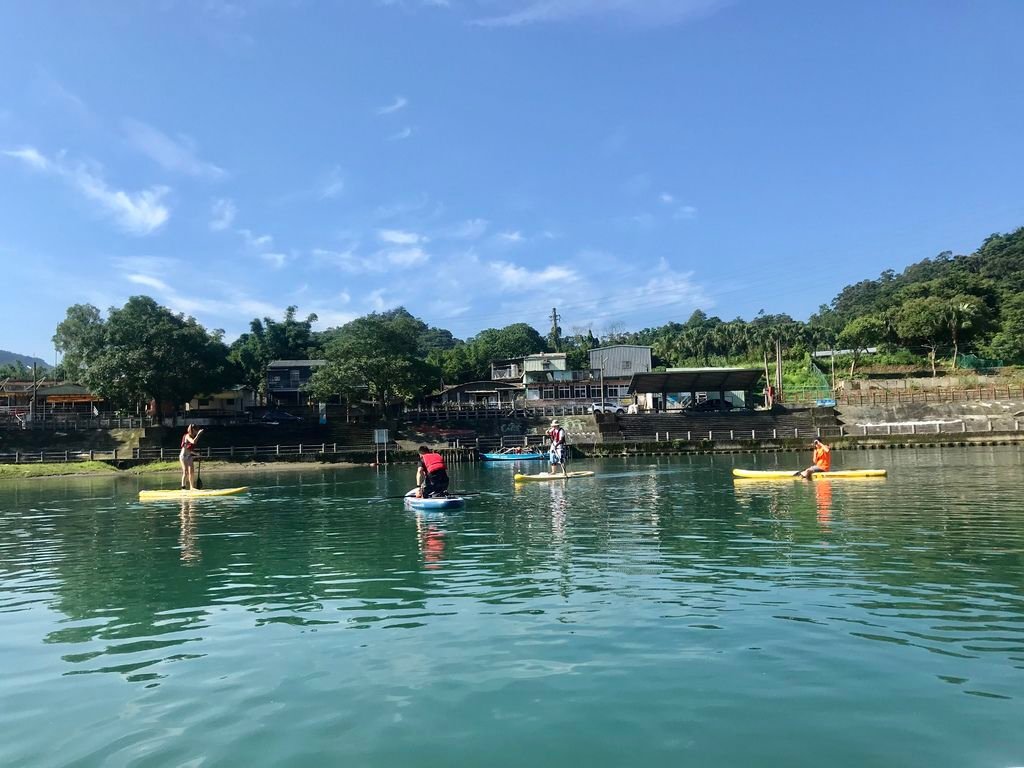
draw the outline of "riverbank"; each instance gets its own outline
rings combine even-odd
[[[157,474],[181,474],[180,466],[177,462],[159,461],[119,467],[109,463],[97,461],[79,462],[0,464],[0,480],[11,479],[80,476],[131,476]],[[349,462],[304,462],[284,461],[262,462],[236,462],[211,460],[202,462],[201,475],[224,473],[256,473],[269,470],[276,472],[299,471],[328,468],[346,469],[361,465]]]
[[[606,443],[572,446],[575,455],[587,458],[596,458],[622,456],[754,453],[809,452],[812,435],[802,439],[740,440],[691,441],[679,440],[652,442]],[[1013,445],[1024,445],[1024,432],[992,432],[971,434],[945,433],[934,434],[827,437],[822,438],[838,451],[920,448],[938,448]]]

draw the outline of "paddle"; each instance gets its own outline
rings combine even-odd
[[[195,487],[200,490],[204,487],[201,479],[201,466],[202,462],[196,457],[195,461],[196,469]]]

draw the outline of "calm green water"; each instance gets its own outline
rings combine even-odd
[[[206,477],[207,485],[252,485],[251,495],[189,503],[139,504],[139,487],[170,486],[176,478],[137,480],[82,479],[0,483],[0,765],[66,766],[929,766],[1024,766],[1024,452],[1013,447],[840,453],[837,466],[886,466],[888,480],[734,484],[731,466],[799,466],[807,457],[741,456],[577,462],[600,472],[597,478],[513,488],[511,466],[459,466],[453,471],[455,487],[484,491],[458,514],[424,516],[403,510],[400,501],[369,503],[368,497],[401,493],[411,486],[412,467]]]

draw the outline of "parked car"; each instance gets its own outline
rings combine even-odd
[[[687,410],[702,412],[719,411],[723,410],[727,411],[732,409],[735,406],[728,400],[722,400],[717,398],[713,398],[687,407]]]
[[[305,421],[303,418],[284,411],[276,411],[272,410],[265,413],[260,417],[260,421],[267,424],[294,423],[300,423]]]
[[[626,411],[625,407],[619,403],[615,402],[606,401],[604,402],[595,402],[590,405],[589,409],[591,413],[607,413],[624,414]]]

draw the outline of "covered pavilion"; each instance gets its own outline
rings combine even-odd
[[[689,393],[691,404],[697,403],[697,392],[717,393],[720,403],[719,407],[724,409],[725,393],[731,391],[742,391],[744,395],[744,404],[750,408],[749,395],[758,389],[758,385],[765,375],[762,368],[738,368],[712,367],[710,368],[673,368],[663,372],[635,373],[630,379],[628,394],[637,394],[660,395],[662,405],[666,402],[667,395],[671,393]]]

